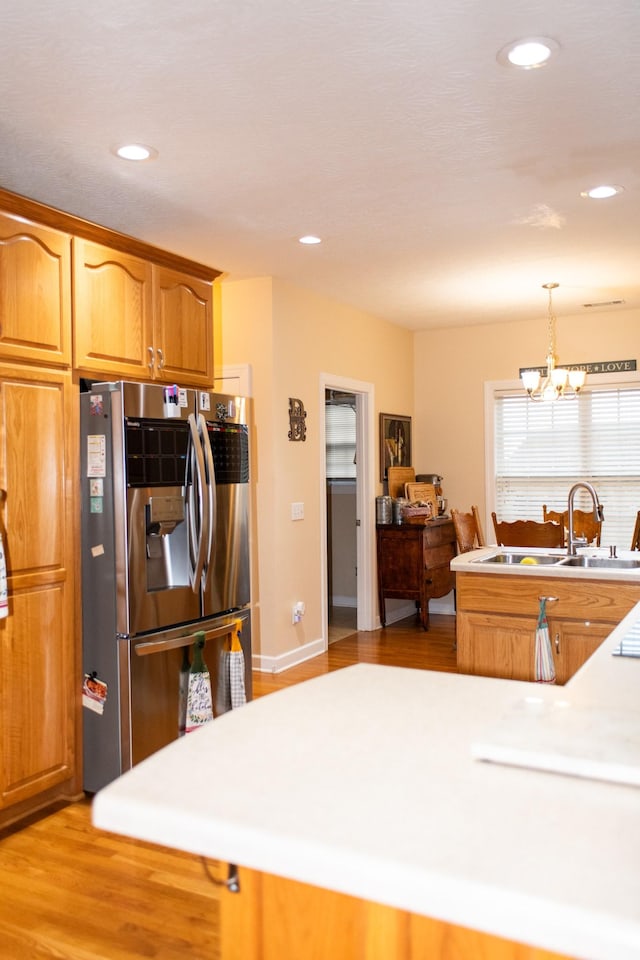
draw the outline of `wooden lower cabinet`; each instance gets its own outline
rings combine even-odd
[[[569,960],[566,956],[342,894],[301,883],[240,868],[240,893],[223,892],[221,908],[221,960],[368,960],[460,960],[464,958],[481,958],[485,960]]]
[[[457,664],[461,672],[484,676],[530,681],[535,680],[534,663],[536,618],[458,611],[457,636]],[[564,684],[573,676],[617,625],[615,622],[595,623],[588,621],[564,621],[548,616],[548,622],[557,683]]]
[[[78,422],[70,372],[0,365],[0,527],[4,543],[8,577],[9,617],[0,620],[0,825],[50,800],[77,794],[76,739],[79,720],[79,668],[76,600],[75,596],[78,516],[76,445]]]
[[[540,596],[547,596],[547,617],[558,685],[566,683],[578,670],[640,599],[640,586],[633,583],[564,578],[463,574],[457,575],[457,665],[461,673],[529,681],[535,680],[534,664],[535,636]]]
[[[586,621],[578,622],[570,621],[560,622],[550,619],[549,626],[552,649],[556,672],[556,682],[561,685],[567,682],[589,658],[613,630],[617,626],[617,622],[596,622]]]

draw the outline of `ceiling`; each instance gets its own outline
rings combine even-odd
[[[637,0],[394,0],[102,0],[97,5],[82,0],[7,0],[0,12],[0,186],[213,266],[236,279],[270,274],[412,329],[546,317],[545,281],[560,283],[553,303],[558,316],[611,308],[581,306],[621,298],[620,311],[640,308],[640,5]],[[495,55],[509,41],[530,36],[549,36],[560,44],[560,53],[541,69],[519,70],[499,65]],[[110,150],[131,140],[154,146],[159,156],[142,164],[118,159]],[[603,182],[621,185],[625,191],[610,200],[587,200],[580,193]],[[321,245],[303,247],[296,238],[309,232],[324,238]]]

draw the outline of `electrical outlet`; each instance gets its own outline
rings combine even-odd
[[[299,623],[302,619],[305,613],[305,602],[299,601],[292,605],[292,623],[294,624]]]
[[[296,520],[304,520],[304,502],[292,502],[291,505],[291,519],[295,521]]]

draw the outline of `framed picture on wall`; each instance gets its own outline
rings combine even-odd
[[[410,467],[412,463],[411,432],[411,418],[406,416],[380,413],[380,477],[382,481],[387,480],[387,471],[389,467]]]

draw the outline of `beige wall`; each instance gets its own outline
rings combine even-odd
[[[519,367],[544,365],[547,345],[547,324],[543,319],[524,323],[491,324],[417,333],[415,337],[415,385],[414,463],[421,469],[440,473],[444,478],[444,495],[449,499],[449,506],[468,510],[473,502],[480,507],[485,523],[485,533],[489,534],[484,514],[485,498],[484,433],[484,382],[495,380],[517,380]],[[637,359],[640,352],[640,313],[627,310],[560,318],[557,324],[557,354],[560,364],[608,360]]]
[[[255,436],[254,475],[256,479],[254,522],[254,599],[260,616],[254,619],[254,652],[266,662],[295,654],[322,638],[321,500],[325,494],[321,473],[320,424],[324,416],[323,399],[320,394],[320,375],[325,374],[374,384],[376,421],[379,410],[413,415],[413,333],[327,299],[270,278],[219,282],[219,303],[222,327],[216,365],[250,363],[253,373]],[[307,413],[307,441],[289,442],[288,398],[301,398]],[[306,614],[301,624],[291,624],[291,605],[300,599],[306,603]],[[304,521],[291,521],[291,502],[304,502]]]

